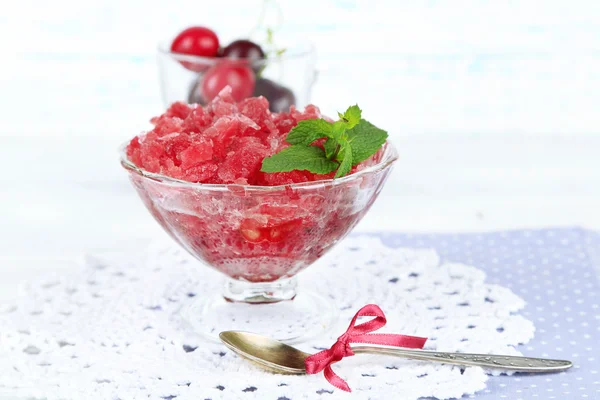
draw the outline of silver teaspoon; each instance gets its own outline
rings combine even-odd
[[[559,372],[573,367],[571,361],[500,355],[457,353],[407,349],[394,347],[378,346],[352,345],[352,351],[356,354],[375,354],[396,356],[410,359],[468,366],[479,366],[485,368],[523,372]],[[230,349],[241,356],[272,372],[287,374],[306,374],[304,361],[310,354],[268,337],[251,333],[238,331],[226,331],[219,334],[221,341]]]

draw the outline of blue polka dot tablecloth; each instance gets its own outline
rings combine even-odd
[[[519,374],[512,376],[489,377],[486,390],[469,397],[479,399],[600,399],[600,234],[577,228],[560,229],[525,230],[478,234],[377,234],[386,245],[394,247],[418,247],[435,248],[444,260],[465,263],[483,269],[487,275],[487,281],[508,287],[528,302],[522,314],[534,322],[536,329],[535,338],[519,348],[526,356],[547,357],[572,360],[575,366],[568,371],[556,374]]]

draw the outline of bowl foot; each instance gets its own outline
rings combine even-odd
[[[321,334],[330,329],[337,318],[338,312],[333,301],[308,290],[301,289],[297,294],[293,290],[293,295],[290,300],[265,301],[243,302],[236,300],[227,299],[221,294],[213,294],[199,295],[196,301],[180,310],[175,316],[177,324],[182,328],[188,341],[208,340],[219,343],[218,334],[223,331],[230,330],[241,330],[268,336],[287,343],[301,343]],[[224,294],[227,295],[227,286]],[[261,298],[252,298],[257,301]],[[283,292],[289,294],[289,290]]]

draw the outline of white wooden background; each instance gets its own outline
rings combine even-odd
[[[396,0],[280,0],[285,17],[280,37],[314,41],[318,47],[320,76],[312,100],[329,113],[357,101],[369,119],[388,129],[403,157],[381,199],[359,227],[363,230],[435,231],[480,230],[574,224],[600,228],[600,8],[594,0],[487,1],[479,0],[400,1]],[[0,14],[0,203],[0,283],[7,287],[34,268],[50,269],[49,260],[67,258],[89,249],[106,248],[161,234],[130,188],[117,161],[116,146],[146,127],[147,118],[161,111],[155,62],[155,45],[189,24],[212,25],[225,40],[248,33],[257,19],[261,0],[187,1],[114,0],[80,1],[4,0]]]

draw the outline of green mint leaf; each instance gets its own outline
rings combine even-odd
[[[348,141],[352,149],[352,163],[355,165],[367,159],[377,152],[385,142],[388,136],[387,132],[377,127],[362,118],[358,124],[347,132],[348,136]]]
[[[334,154],[335,152],[338,148],[338,142],[334,139],[333,138],[329,138],[323,145],[325,150],[326,156],[329,159],[333,159]]]
[[[335,121],[332,126],[332,131],[330,137],[331,137],[339,141],[341,141],[345,140],[345,134],[347,127],[347,123],[342,120],[338,120],[340,121]]]
[[[262,165],[261,171],[269,173],[276,172],[289,172],[295,170],[306,170],[318,174],[326,174],[338,169],[338,163],[330,160],[326,157],[325,153],[321,148],[313,146],[307,146],[299,144],[288,147],[270,157],[264,159]]]
[[[311,120],[304,120],[299,122],[288,134],[286,138],[287,142],[293,145],[300,144],[309,145],[317,139],[328,136],[330,136],[333,128],[331,123],[328,122],[323,119],[315,119]]]
[[[351,129],[359,123],[361,119],[362,110],[357,105],[353,105],[348,108],[343,115],[337,114],[340,115],[340,119],[344,120],[347,124],[347,129]]]
[[[338,169],[336,173],[334,178],[342,177],[350,173],[353,165],[353,150],[348,146],[341,151],[340,150],[341,157],[343,157]]]

